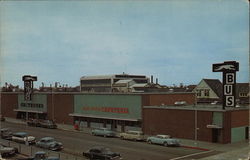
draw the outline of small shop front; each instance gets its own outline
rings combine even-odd
[[[16,113],[16,118],[18,119],[22,119],[26,120],[31,119],[46,119],[47,117],[47,96],[42,94],[34,95],[32,101],[25,101],[24,98],[23,94],[19,94],[18,97],[18,109],[14,109],[14,110]]]
[[[79,126],[79,129],[82,129],[86,127],[91,128],[99,128],[103,127],[118,131],[133,130],[141,130],[141,96],[137,95],[108,95],[110,96],[104,95],[75,95],[74,100],[74,113],[68,114],[74,117],[74,123]]]

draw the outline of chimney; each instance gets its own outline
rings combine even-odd
[[[151,83],[153,83],[153,75],[151,75]]]

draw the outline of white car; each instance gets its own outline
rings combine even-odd
[[[143,141],[145,139],[144,136],[143,132],[139,131],[126,131],[128,132],[120,133],[120,138],[123,139],[131,140],[138,141]]]
[[[12,141],[14,141],[19,143],[23,143],[27,144],[25,143],[31,144],[35,144],[35,142],[36,138],[33,136],[28,135],[26,132],[15,132],[17,133],[13,133],[12,137]]]

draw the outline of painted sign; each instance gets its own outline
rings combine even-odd
[[[80,95],[74,95],[74,113],[76,114],[93,116],[100,117],[120,118],[125,119],[141,119],[141,96],[139,95],[87,95],[89,94],[84,95],[78,94]]]
[[[129,114],[129,110],[128,108],[118,107],[83,107],[82,109],[85,111],[91,111],[106,112],[116,113],[125,114]]]
[[[47,112],[47,95],[41,94],[34,94],[33,97],[32,101],[26,101],[25,99],[25,95],[21,94],[19,94],[18,97],[18,109],[23,110],[32,111]]]
[[[236,105],[236,101],[235,97],[236,93],[236,71],[239,71],[239,63],[235,61],[226,61],[223,63],[213,64],[213,72],[223,72],[223,109],[225,109],[225,107],[235,107]]]

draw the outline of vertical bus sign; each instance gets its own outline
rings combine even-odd
[[[223,109],[225,109],[225,107],[235,107],[236,105],[236,97],[235,99],[236,91],[236,71],[239,71],[239,63],[235,61],[226,61],[223,63],[213,64],[213,72],[223,72]]]

